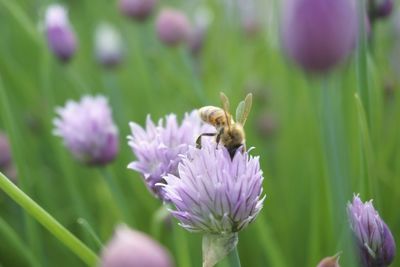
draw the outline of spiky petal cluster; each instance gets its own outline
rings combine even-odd
[[[243,229],[256,218],[263,205],[264,198],[261,198],[263,177],[259,162],[259,158],[250,156],[247,152],[243,153],[237,152],[232,160],[228,151],[222,146],[216,147],[215,143],[209,142],[204,142],[203,147],[199,149],[191,147],[179,166],[179,177],[169,173],[165,178],[167,184],[163,186],[167,196],[176,207],[172,214],[180,220],[181,225],[189,231],[216,234],[220,235],[234,233]]]
[[[112,113],[107,100],[104,96],[99,95],[97,96],[85,96],[78,102],[69,100],[64,107],[60,107],[56,109],[58,116],[54,121],[55,129],[54,134],[63,138],[64,143],[76,159],[88,165],[103,165],[108,163],[114,159],[118,151],[119,144],[118,139],[118,130],[113,121],[112,117]]]
[[[46,11],[45,18],[45,28],[48,44],[53,53],[62,61],[65,62],[71,58],[75,52],[77,44],[76,38],[71,26],[69,22],[68,16],[66,8],[58,4],[53,4],[48,7]]]
[[[388,267],[393,260],[395,255],[395,243],[389,228],[381,218],[373,206],[372,201],[373,200],[363,203],[357,194],[353,199],[353,202],[348,204],[347,210],[351,228],[355,235],[360,252],[360,258],[363,266],[368,267]]]
[[[117,228],[117,229],[111,241],[107,244],[102,253],[100,266],[103,267],[172,267],[173,265],[168,251],[157,242],[143,233],[132,230],[126,226],[122,225]]]
[[[128,137],[128,143],[131,147],[137,159],[137,160],[129,164],[128,168],[132,169],[141,173],[145,180],[146,184],[151,191],[162,200],[166,200],[164,196],[164,190],[160,187],[156,186],[157,183],[163,183],[163,176],[169,173],[178,175],[177,170],[178,164],[181,159],[179,155],[184,154],[188,151],[189,145],[194,145],[196,139],[201,133],[205,132],[208,127],[202,123],[197,111],[193,111],[189,114],[185,114],[183,121],[180,126],[175,114],[169,114],[164,119],[160,119],[157,124],[152,121],[149,114],[146,120],[146,126],[144,130],[139,124],[132,122],[130,124],[132,135]]]

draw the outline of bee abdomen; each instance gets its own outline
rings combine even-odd
[[[199,113],[201,118],[204,122],[208,123],[214,126],[221,126],[226,124],[226,118],[224,110],[220,108],[212,106],[206,106],[199,109]]]

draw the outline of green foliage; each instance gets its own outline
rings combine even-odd
[[[399,80],[390,69],[388,55],[392,41],[387,21],[374,28],[374,46],[368,54],[358,53],[338,72],[324,78],[307,76],[287,62],[279,48],[276,17],[259,35],[250,38],[244,34],[238,22],[227,16],[221,1],[208,1],[214,16],[202,53],[198,58],[192,58],[185,47],[169,49],[159,44],[154,29],[154,16],[142,25],[121,17],[113,1],[65,1],[79,40],[78,52],[69,65],[62,66],[49,52],[42,33],[36,28],[48,1],[0,0],[0,30],[2,37],[0,44],[0,75],[2,91],[0,102],[0,127],[9,134],[18,171],[18,186],[50,214],[92,249],[99,252],[99,239],[104,243],[109,239],[116,224],[123,221],[132,227],[151,234],[155,231],[152,222],[160,204],[148,191],[137,173],[126,168],[134,158],[125,138],[129,133],[128,121],[143,123],[148,113],[155,119],[172,112],[182,117],[183,113],[205,105],[220,105],[219,92],[223,90],[234,107],[249,91],[253,91],[253,107],[246,124],[247,147],[257,147],[251,153],[260,156],[265,177],[264,188],[267,198],[259,218],[241,234],[238,247],[242,266],[270,266],[274,267],[315,266],[321,258],[343,251],[340,259],[344,266],[351,266],[353,259],[344,204],[352,198],[353,192],[361,194],[363,199],[374,198],[374,203],[396,238],[400,235],[400,214],[397,209],[400,202],[400,129],[398,121],[400,110]],[[51,134],[55,107],[64,104],[67,99],[78,99],[82,94],[104,94],[109,97],[120,132],[121,153],[104,173],[77,164],[64,149],[59,139]],[[9,199],[4,193],[0,192],[0,266],[85,266],[82,262]],[[109,71],[102,69],[94,59],[93,34],[96,24],[104,20],[115,24],[121,31],[126,44],[124,62],[120,68]],[[178,267],[201,266],[201,236],[184,231],[173,222],[157,230],[157,238],[172,252]],[[276,122],[268,133],[260,131],[260,117],[272,116]],[[388,81],[395,90],[391,96],[386,95],[384,90]],[[177,1],[170,3],[162,1],[161,5],[178,5]],[[368,84],[368,98],[361,90]],[[111,174],[114,179],[103,179]],[[399,259],[392,266],[400,265]]]

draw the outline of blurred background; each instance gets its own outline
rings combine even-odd
[[[100,251],[77,218],[84,218],[103,242],[109,240],[117,223],[124,222],[133,228],[152,235],[152,220],[161,203],[150,194],[138,173],[126,168],[135,158],[125,138],[130,132],[128,122],[133,121],[143,125],[147,114],[156,120],[171,112],[182,118],[184,113],[205,105],[220,105],[219,92],[223,91],[230,98],[233,108],[250,91],[255,101],[246,126],[247,146],[256,148],[250,153],[260,156],[265,178],[264,189],[267,196],[262,212],[256,221],[240,234],[239,252],[243,266],[315,266],[322,258],[342,251],[343,266],[350,266],[351,253],[346,250],[346,230],[348,226],[345,203],[351,200],[354,193],[360,193],[363,200],[374,199],[374,204],[396,239],[400,240],[400,214],[397,207],[400,202],[400,11],[395,8],[389,16],[369,23],[368,51],[364,54],[365,75],[360,75],[360,53],[354,51],[332,73],[320,75],[302,70],[286,56],[280,42],[280,0],[229,0],[211,1],[189,0],[166,0],[156,3],[151,13],[144,19],[123,12],[116,1],[58,1],[68,9],[70,25],[76,37],[76,47],[68,59],[60,59],[49,47],[46,31],[45,12],[52,1],[0,0],[0,71],[1,103],[0,130],[8,136],[12,150],[13,166],[2,170],[26,193],[95,251]],[[99,170],[76,162],[52,133],[56,106],[63,106],[68,99],[78,100],[85,94],[108,96],[120,134],[120,153],[107,170],[114,176],[126,199],[131,219],[124,218]],[[0,192],[0,266],[85,266],[80,260],[30,217],[4,193]],[[157,239],[169,249],[177,266],[201,266],[201,236],[187,232],[172,220],[165,222]],[[170,46],[163,38],[156,18],[164,8],[178,9],[187,16],[186,39]],[[96,32],[105,23],[118,33],[102,39],[112,47],[114,37],[120,42],[119,51],[111,61],[104,60]],[[367,84],[369,89],[369,102],[360,108],[357,88]],[[333,108],[326,109],[328,99],[335,99]],[[322,92],[327,85],[332,94],[327,96]],[[400,264],[398,259],[393,266]]]

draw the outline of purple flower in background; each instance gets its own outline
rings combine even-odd
[[[246,153],[236,153],[232,160],[226,148],[220,146],[217,150],[215,142],[204,142],[203,147],[199,149],[192,147],[179,165],[178,172],[179,176],[172,174],[165,175],[166,185],[161,185],[164,189],[167,196],[176,208],[172,213],[180,222],[181,226],[192,232],[201,232],[206,234],[225,235],[238,232],[248,226],[258,215],[263,205],[262,188],[263,175],[259,163],[259,157],[253,157]]]
[[[157,2],[156,0],[119,0],[119,8],[121,12],[121,13],[138,21],[142,21],[146,19],[153,11]]]
[[[394,0],[372,0],[374,1],[370,1],[370,9],[369,14],[373,22],[375,19],[384,18],[385,18],[391,15],[394,9]]]
[[[17,171],[14,164],[12,160],[11,149],[10,143],[8,138],[7,137],[4,133],[0,132],[0,172],[1,172],[14,182],[18,181],[17,180]]]
[[[6,169],[11,163],[11,150],[10,146],[9,141],[6,135],[0,132],[0,171]]]
[[[371,200],[367,202],[363,203],[357,194],[353,199],[353,202],[348,204],[347,210],[351,228],[356,238],[360,254],[360,259],[364,267],[386,267],[390,265],[394,258],[395,254],[395,243],[390,230],[374,208]]]
[[[71,26],[69,22],[68,16],[66,8],[62,6],[57,4],[53,4],[48,7],[45,14],[45,28],[47,39],[48,44],[53,53],[62,61],[65,62],[69,61],[75,52],[77,44],[76,38]]]
[[[165,119],[160,119],[156,125],[152,120],[148,114],[146,121],[146,128],[144,129],[139,125],[133,122],[130,123],[132,135],[128,137],[128,143],[136,156],[137,160],[129,164],[128,168],[132,169],[141,173],[145,180],[146,184],[151,191],[162,200],[166,200],[164,194],[164,190],[155,184],[164,182],[163,178],[166,174],[170,173],[178,175],[177,168],[181,159],[179,155],[187,153],[189,145],[195,145],[196,138],[207,129],[211,128],[202,122],[196,109],[190,113],[185,115],[180,126],[178,123],[176,115],[172,114],[166,116]]]
[[[120,33],[111,25],[107,23],[102,23],[97,26],[95,34],[95,52],[97,60],[104,66],[110,68],[117,66],[121,62],[123,53],[122,40]]]
[[[184,13],[178,10],[168,8],[164,8],[159,14],[156,22],[156,28],[159,39],[165,44],[169,46],[175,46],[185,41],[189,38],[191,27],[188,19]]]
[[[143,233],[132,230],[126,226],[122,225],[117,228],[111,241],[106,246],[102,252],[100,266],[103,267],[172,267],[174,266],[168,251],[157,242]]]
[[[320,73],[329,71],[346,59],[355,46],[357,35],[357,18],[356,1],[346,0],[285,0],[283,4],[282,25],[281,33],[283,46],[289,58],[290,58],[307,71]]]
[[[112,113],[107,100],[104,96],[84,96],[80,102],[68,101],[64,107],[57,108],[58,117],[54,121],[55,129],[53,134],[62,137],[65,145],[77,160],[85,164],[92,165],[104,165],[112,161],[115,157],[118,151],[119,144],[118,137],[118,130],[113,121],[112,117]]]

